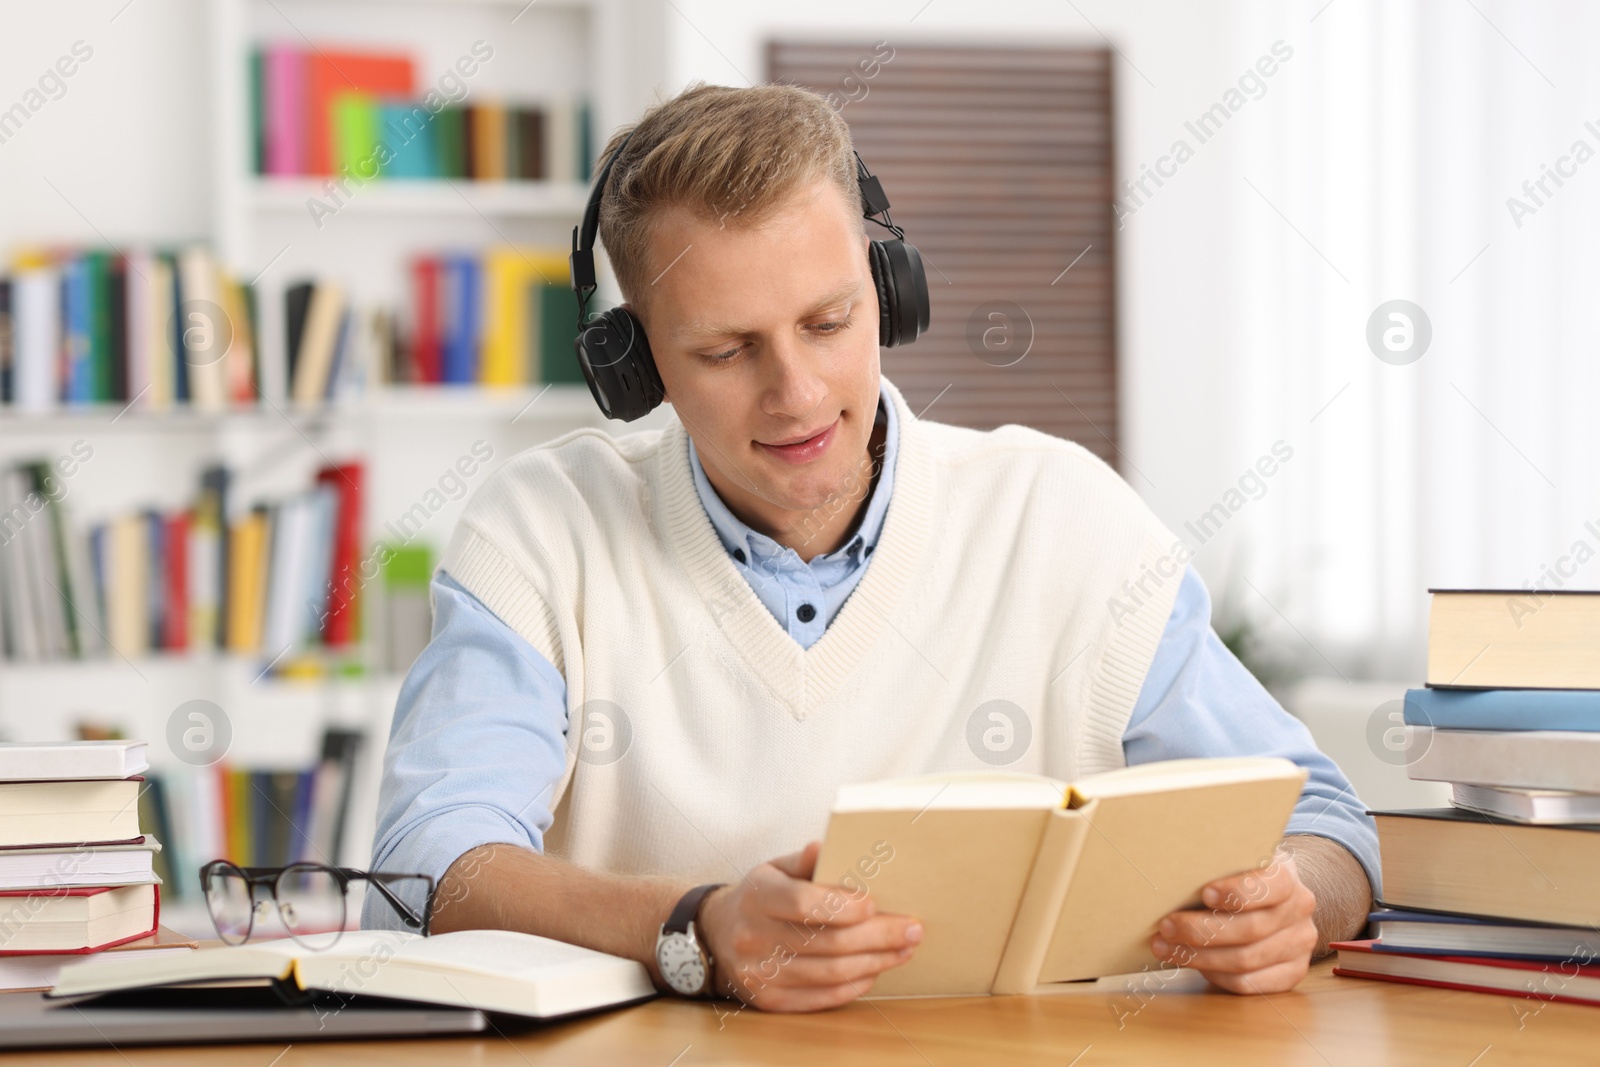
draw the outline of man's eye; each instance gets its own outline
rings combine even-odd
[[[707,355],[703,354],[702,358],[714,363],[729,361],[741,351],[742,346],[737,346],[724,352]]]

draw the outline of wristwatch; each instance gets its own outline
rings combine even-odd
[[[707,895],[725,884],[719,883],[699,886],[687,892],[678,902],[659,932],[655,952],[657,964],[663,978],[674,992],[687,997],[708,996],[713,986],[714,962],[698,936],[695,922],[700,906]]]

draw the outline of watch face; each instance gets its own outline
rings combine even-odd
[[[674,932],[662,936],[658,943],[656,952],[658,965],[663,977],[674,991],[684,995],[697,995],[704,991],[707,981],[705,962],[699,947],[695,940],[685,933]]]

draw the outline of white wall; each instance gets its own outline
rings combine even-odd
[[[79,244],[204,239],[210,227],[210,124],[205,91],[207,63],[203,6],[198,0],[139,0],[124,9],[125,0],[76,0],[67,4],[0,0],[0,111],[13,107],[79,41],[93,54],[64,80],[66,90],[31,114],[20,131],[0,145],[0,255],[9,256],[19,244],[36,241]]]

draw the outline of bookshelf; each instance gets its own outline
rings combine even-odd
[[[304,488],[318,467],[356,457],[367,464],[362,550],[389,536],[385,525],[411,508],[457,458],[481,441],[495,454],[462,494],[431,514],[413,541],[442,549],[471,491],[511,454],[579,427],[624,428],[604,421],[583,386],[385,386],[308,411],[288,403],[284,347],[284,289],[310,277],[339,279],[356,299],[405,311],[407,262],[420,252],[514,244],[565,250],[588,195],[586,181],[380,180],[361,186],[319,227],[305,202],[324,193],[322,178],[264,178],[253,173],[248,118],[250,49],[271,42],[411,51],[421,83],[430,84],[476,41],[489,42],[495,54],[467,81],[469,96],[532,102],[578,95],[589,101],[593,149],[657,98],[665,64],[665,0],[217,0],[205,6],[207,55],[192,67],[193,90],[208,100],[207,146],[211,231],[203,236],[222,267],[257,286],[262,400],[227,412],[126,410],[122,404],[90,404],[37,413],[0,411],[0,465],[58,456],[85,440],[95,454],[72,479],[66,503],[75,528],[139,507],[176,508],[193,499],[202,467],[219,460],[234,469],[239,502],[277,498]],[[364,866],[370,855],[381,756],[402,676],[376,669],[369,638],[348,656],[363,672],[305,681],[262,673],[268,657],[208,651],[28,663],[0,660],[0,735],[15,741],[67,737],[80,719],[111,725],[150,741],[153,770],[176,766],[165,742],[168,717],[183,701],[206,698],[226,711],[234,732],[228,759],[259,765],[304,765],[314,759],[320,731],[333,724],[367,731],[343,862]],[[178,916],[182,928],[204,930],[200,916]],[[610,277],[602,277],[601,301],[616,300]]]

